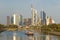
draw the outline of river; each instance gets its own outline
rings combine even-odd
[[[6,31],[1,33],[0,34],[0,40],[60,40],[60,37],[59,36],[47,35],[45,35],[36,33],[35,32],[33,36],[29,36],[25,35],[25,31],[13,31],[15,32],[11,31]]]

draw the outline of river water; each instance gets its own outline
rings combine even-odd
[[[59,36],[47,35],[45,35],[36,33],[35,32],[33,36],[29,36],[25,35],[25,31],[19,31],[21,32],[17,31],[13,32],[14,31],[6,31],[1,33],[0,34],[0,40],[60,40],[60,37]]]

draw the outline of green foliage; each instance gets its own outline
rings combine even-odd
[[[51,30],[47,25],[43,25],[41,28],[41,33],[45,34],[49,34],[47,33],[51,31]]]
[[[58,28],[57,31],[60,32],[60,24],[57,24]]]
[[[10,25],[7,27],[12,28],[18,28],[18,26],[16,25]]]
[[[10,25],[6,28],[9,28],[6,30],[13,30],[11,31],[16,30],[18,29],[18,26],[16,25]]]
[[[43,25],[41,28],[41,32],[45,33],[43,34],[48,34],[48,32],[59,32],[60,30],[60,24],[59,26],[56,24],[51,24],[49,25]]]
[[[0,25],[0,33],[6,30],[6,26],[1,24]]]
[[[52,31],[57,31],[58,28],[57,24],[51,24],[47,26],[52,29],[50,30]]]
[[[37,26],[30,26],[29,29],[32,30],[36,31],[40,33],[43,32],[41,33],[48,34],[48,32],[60,32],[60,24],[49,24],[51,25],[47,25]],[[10,25],[6,25],[6,26],[2,24],[0,24],[0,33],[7,30],[13,30],[14,31],[18,29],[18,26],[16,25],[12,25],[14,24]],[[24,30],[24,28],[21,29]]]

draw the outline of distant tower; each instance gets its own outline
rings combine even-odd
[[[31,25],[31,18],[28,18],[28,25]]]
[[[19,25],[19,16],[17,14],[13,14],[12,18],[11,19],[11,23],[15,25]]]
[[[37,25],[37,10],[32,7],[34,6],[31,6],[31,10],[32,16],[32,25]]]
[[[19,17],[19,25],[23,26],[21,25],[23,25],[23,16],[21,14]]]
[[[52,18],[51,16],[49,17],[47,17],[46,22],[47,25],[52,24],[56,23],[55,22]]]
[[[25,26],[28,25],[27,21],[29,20],[25,18],[23,19],[23,23]]]
[[[28,26],[31,25],[31,18],[24,18],[24,20],[23,24]]]
[[[46,20],[46,24],[49,25],[49,17],[47,15]]]
[[[52,24],[52,19],[50,15],[49,24]]]
[[[46,13],[43,11],[41,11],[41,23],[42,25],[46,25]]]
[[[41,25],[41,19],[42,18],[38,17],[38,19],[37,23],[38,21],[37,25]]]
[[[7,25],[10,25],[10,18],[11,17],[7,16]]]

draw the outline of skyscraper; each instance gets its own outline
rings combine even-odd
[[[26,25],[28,25],[28,19],[24,18],[23,20],[23,24]]]
[[[10,25],[10,16],[7,16],[7,25]]]
[[[15,25],[19,25],[19,16],[17,14],[13,14],[12,18],[11,19],[11,23]]]
[[[28,18],[28,25],[31,25],[31,18]]]
[[[24,25],[30,26],[28,25],[31,25],[31,18],[24,18],[24,23],[23,21]]]
[[[46,25],[46,13],[43,11],[41,11],[41,23],[42,25]]]
[[[49,24],[52,24],[52,19],[50,15]]]
[[[19,25],[23,26],[21,25],[23,25],[23,16],[21,14],[19,17]]]
[[[37,25],[37,10],[35,9],[31,6],[31,10],[32,16],[32,25]]]
[[[37,25],[41,25],[41,19],[38,15],[38,18]]]
[[[56,23],[55,22],[52,18],[51,16],[49,17],[47,17],[46,22],[47,25],[52,24]]]

